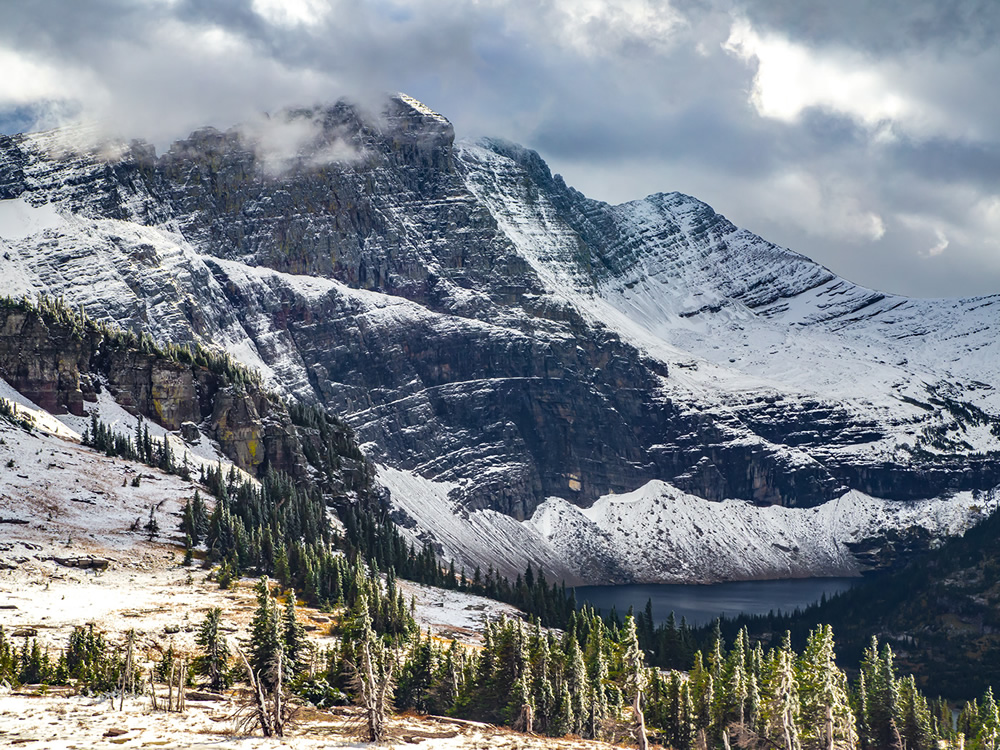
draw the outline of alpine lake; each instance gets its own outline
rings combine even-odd
[[[620,618],[624,618],[630,607],[637,613],[643,611],[647,603],[651,601],[654,623],[665,623],[672,611],[678,626],[684,618],[689,626],[697,626],[707,624],[722,616],[731,618],[744,614],[790,613],[849,589],[866,579],[860,578],[804,578],[792,579],[731,582],[712,584],[647,584],[584,586],[575,588],[578,604],[588,603],[606,615],[614,608]]]

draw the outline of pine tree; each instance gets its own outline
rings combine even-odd
[[[766,740],[785,750],[795,750],[799,749],[798,726],[799,700],[798,687],[794,666],[794,655],[790,649],[788,633],[780,648],[770,650],[763,671],[762,709],[765,719]]]
[[[694,660],[689,677],[691,697],[693,702],[695,723],[698,730],[708,730],[711,723],[711,707],[714,701],[714,681],[709,671],[704,668],[701,651],[697,651],[694,656]]]
[[[913,675],[909,676],[899,681],[899,698],[901,719],[900,730],[905,746],[909,750],[931,750],[937,746],[937,742],[933,729],[933,721],[930,709],[926,699],[918,690]]]
[[[877,639],[873,636],[869,647],[865,650],[861,665],[861,672],[865,683],[867,712],[861,724],[868,734],[860,736],[860,743],[863,750],[879,750],[902,747],[902,740],[899,730],[900,720],[898,686],[894,665],[894,656],[888,644],[884,644],[880,652]]]
[[[583,737],[594,738],[592,729],[593,722],[592,718],[591,691],[586,666],[576,637],[569,639],[567,679],[572,693],[572,705],[574,720],[572,732]]]
[[[799,662],[797,674],[799,686],[801,739],[803,747],[830,750],[837,748],[853,748],[857,740],[854,715],[850,707],[846,677],[835,664],[834,643],[832,628],[828,625],[819,627],[810,633],[805,650]]]
[[[461,691],[463,679],[464,654],[456,640],[452,640],[435,669],[430,688],[430,713],[447,714],[453,711]]]
[[[213,608],[208,613],[205,620],[199,628],[194,641],[202,649],[202,655],[195,660],[195,668],[197,673],[207,678],[206,687],[211,690],[218,692],[225,690],[231,683],[228,667],[230,655],[227,639],[220,631],[221,613],[221,608]]]
[[[297,621],[295,608],[296,602],[296,593],[294,589],[289,589],[281,624],[284,653],[287,673],[286,677],[289,679],[305,670],[309,645],[303,626]]]
[[[747,638],[745,630],[740,629],[732,649],[723,662],[719,679],[716,684],[715,697],[713,708],[713,723],[719,736],[728,733],[731,724],[743,729],[745,722],[745,712],[748,693],[748,683],[746,673],[747,652],[746,648]]]
[[[283,637],[276,604],[271,594],[268,577],[262,576],[256,587],[258,605],[250,625],[249,662],[257,678],[265,690],[269,691],[275,688],[277,681],[277,671],[283,666],[284,656],[284,648]]]
[[[644,691],[646,687],[646,679],[643,654],[638,641],[636,626],[634,616],[628,615],[625,621],[622,635],[623,663],[623,678],[625,686],[625,695],[632,705],[635,738],[640,750],[645,750],[648,746],[648,741],[645,729],[645,721],[642,708]]]
[[[532,692],[535,711],[534,723],[537,730],[548,732],[556,719],[556,695],[551,673],[552,659],[549,647],[549,641],[541,632],[536,622],[529,644],[531,661],[531,670],[533,678]]]
[[[586,651],[585,658],[588,670],[588,675],[593,693],[591,704],[591,720],[590,735],[596,738],[599,728],[608,716],[608,704],[606,688],[608,677],[608,666],[605,654],[609,646],[607,632],[603,620],[595,616],[591,618],[590,626],[586,641]]]
[[[997,750],[1000,746],[1000,711],[993,695],[992,688],[988,688],[978,708],[976,719],[975,734],[976,743],[981,750]]]
[[[429,630],[425,639],[417,637],[401,670],[396,689],[396,707],[401,710],[412,708],[424,713],[428,712],[431,700],[430,690],[433,678],[434,662],[431,635]]]
[[[392,674],[392,661],[382,643],[375,635],[372,625],[366,596],[362,590],[358,597],[357,607],[359,618],[357,625],[356,658],[350,663],[356,698],[364,713],[367,739],[371,742],[379,742],[385,737],[388,706],[392,698],[393,683]]]

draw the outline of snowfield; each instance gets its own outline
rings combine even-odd
[[[284,738],[236,735],[233,731],[233,702],[199,702],[189,699],[183,714],[151,710],[148,697],[127,699],[121,711],[105,697],[42,695],[35,692],[0,692],[0,697],[0,745],[36,750],[109,750],[122,747],[161,747],[170,750],[187,750],[191,748],[214,748],[220,750],[269,750],[288,747],[294,750],[320,750],[327,748],[407,747],[416,750],[481,750],[486,747],[501,750],[595,750],[617,747],[603,742],[530,736],[482,724],[439,717],[390,716],[386,744],[374,746],[357,739],[360,717],[353,707],[321,711],[305,708]]]

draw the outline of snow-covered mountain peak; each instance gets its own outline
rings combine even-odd
[[[294,109],[231,130],[199,130],[161,155],[134,143],[116,159],[90,152],[58,157],[35,136],[0,138],[0,292],[58,295],[86,312],[171,341],[200,341],[223,349],[263,372],[271,386],[344,416],[372,459],[447,488],[448,512],[490,511],[518,524],[554,497],[577,508],[592,508],[601,498],[662,481],[672,504],[737,499],[759,505],[813,506],[855,490],[874,497],[908,501],[1000,484],[1000,355],[995,344],[1000,298],[913,301],[860,287],[807,258],[747,232],[693,196],[663,192],[616,206],[586,198],[553,173],[536,152],[498,139],[456,142],[448,119],[403,94],[390,100],[381,116],[368,116],[350,104]]]

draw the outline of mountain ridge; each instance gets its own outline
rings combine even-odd
[[[261,371],[268,384],[307,403],[321,405],[351,424],[370,460],[445,486],[457,514],[500,512],[520,524],[555,496],[585,510],[612,493],[628,493],[659,480],[697,498],[794,507],[819,506],[853,491],[888,500],[928,499],[1000,485],[1000,361],[992,342],[998,297],[940,302],[895,297],[854,285],[802,256],[740,229],[702,202],[679,193],[662,193],[616,206],[588,199],[552,173],[537,153],[499,140],[455,141],[450,122],[402,96],[374,120],[346,104],[284,112],[254,141],[249,129],[199,131],[158,157],[141,143],[86,155],[58,149],[59,133],[0,138],[0,291],[13,295],[43,292],[164,341],[209,343]],[[17,208],[46,216],[11,220]],[[447,532],[424,528],[427,540]]]

